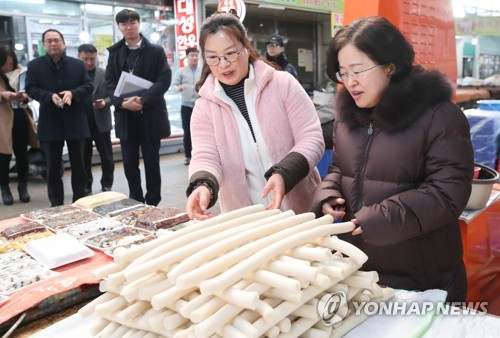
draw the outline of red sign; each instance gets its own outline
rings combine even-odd
[[[197,23],[196,4],[196,0],[175,0],[174,3],[175,18],[178,22],[176,28],[176,42],[177,52],[179,56],[179,65],[181,68],[187,65],[186,53],[186,49],[191,47],[198,48],[197,35]]]
[[[241,23],[244,20],[246,12],[246,6],[243,0],[220,0],[218,6],[218,11],[223,12],[228,12],[232,9],[233,9],[237,12],[236,13],[240,19]]]

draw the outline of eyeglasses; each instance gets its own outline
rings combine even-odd
[[[269,43],[265,46],[267,46],[267,48],[275,48],[280,46],[279,44],[273,43]]]
[[[48,44],[57,43],[55,44],[62,42],[62,39],[56,38],[54,39],[45,39],[44,42]]]
[[[352,80],[356,80],[358,79],[360,74],[368,71],[382,65],[376,65],[371,67],[360,71],[349,73],[342,73],[339,71],[335,73],[336,77],[338,81],[344,83],[348,78]]]
[[[244,47],[242,47],[238,52],[234,51],[231,51],[227,52],[222,56],[211,56],[205,57],[205,59],[206,63],[210,66],[217,66],[220,62],[223,57],[226,62],[230,63],[234,62],[238,60],[239,56],[242,51]]]

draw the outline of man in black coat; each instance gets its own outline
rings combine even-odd
[[[115,127],[116,135],[120,140],[125,174],[129,185],[130,198],[152,205],[158,205],[161,199],[161,180],[159,159],[160,139],[170,135],[170,125],[164,95],[171,83],[171,70],[167,62],[166,55],[161,47],[150,43],[139,31],[140,25],[140,15],[133,10],[125,9],[116,14],[116,21],[119,29],[123,35],[122,40],[108,48],[109,52],[108,64],[106,70],[106,82],[109,96],[115,107]],[[138,96],[127,97],[114,95],[120,76],[122,72],[127,72],[153,82],[152,86]],[[147,191],[144,197],[142,188],[139,164],[139,149],[141,149],[145,168],[146,187]]]
[[[46,161],[47,169],[48,196],[52,206],[64,205],[64,192],[61,174],[62,154],[64,143],[66,141],[71,167],[71,181],[73,193],[73,202],[85,195],[84,191],[86,178],[83,160],[83,150],[85,139],[89,137],[89,130],[86,118],[84,106],[85,101],[92,92],[93,85],[81,60],[66,56],[65,52],[66,48],[63,35],[58,30],[48,29],[42,35],[43,44],[47,54],[31,61],[28,65],[25,89],[29,96],[40,103],[38,126],[38,136]]]
[[[93,142],[99,154],[102,173],[100,184],[101,183],[101,191],[110,191],[113,184],[114,174],[114,164],[111,137],[112,124],[111,113],[111,100],[108,96],[105,79],[105,71],[97,66],[97,51],[96,47],[90,44],[83,44],[78,47],[78,58],[83,61],[87,69],[89,76],[93,82],[94,88],[92,95],[88,97],[86,104],[87,119],[90,131],[91,137],[86,140],[84,151],[84,159],[87,176],[87,180],[85,190],[86,194],[90,194],[92,190],[93,177],[92,170]]]

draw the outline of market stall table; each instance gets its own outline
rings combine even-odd
[[[96,251],[92,257],[53,269],[60,274],[50,278],[27,286],[11,294],[6,302],[0,305],[0,332],[5,332],[14,324],[18,316],[27,311],[27,315],[23,322],[28,322],[62,310],[90,298],[93,298],[100,294],[98,287],[100,280],[93,277],[91,272],[95,269],[111,263],[113,259],[102,252]],[[6,220],[0,221],[0,231],[11,226],[27,222],[24,218],[19,217]]]
[[[500,194],[499,185],[495,185],[492,195],[493,199],[487,207],[481,210],[474,212],[468,220],[460,219],[460,226],[464,250],[464,254],[463,258],[466,266],[468,281],[468,292],[467,301],[472,302],[477,302],[481,301],[489,303],[488,312],[496,315],[500,315],[500,201],[498,198]]]

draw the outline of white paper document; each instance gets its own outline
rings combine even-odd
[[[114,96],[121,98],[125,98],[133,96],[139,96],[153,85],[153,82],[124,71],[122,71],[121,75],[114,93]]]

